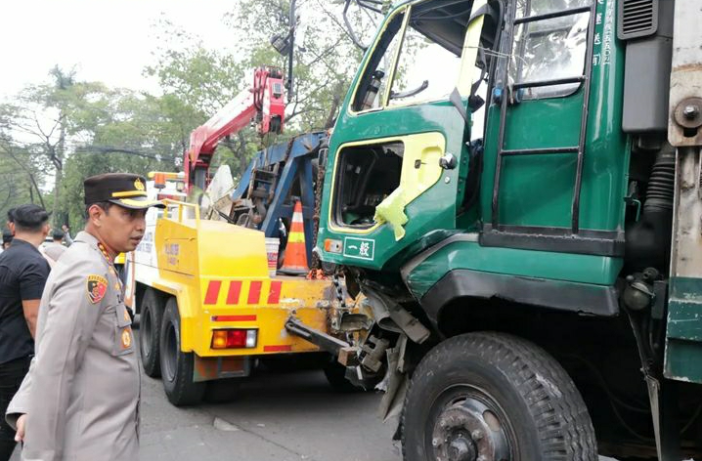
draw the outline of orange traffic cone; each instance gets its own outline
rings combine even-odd
[[[303,223],[302,206],[300,201],[298,200],[295,205],[290,231],[285,252],[284,263],[279,272],[291,274],[306,274],[309,270],[307,261],[305,239]]]

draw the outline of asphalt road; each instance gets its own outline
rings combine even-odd
[[[160,380],[142,377],[142,400],[141,461],[263,461],[267,460],[284,461],[401,461],[399,449],[391,440],[395,428],[393,423],[383,424],[375,415],[381,395],[373,393],[339,393],[330,388],[322,371],[258,372],[243,384],[236,400],[225,404],[205,404],[189,408],[176,408],[167,401]],[[11,460],[20,460],[17,451]]]
[[[399,452],[390,441],[395,427],[383,424],[374,415],[380,396],[372,393],[345,394],[332,391],[321,371],[298,371],[289,373],[261,373],[249,379],[242,387],[238,399],[226,404],[205,404],[194,408],[178,409],[167,403],[160,381],[147,378],[143,381],[141,460],[146,461],[156,460],[191,461],[220,461],[224,459],[234,461],[272,460],[281,461],[305,460],[316,461],[400,461]]]

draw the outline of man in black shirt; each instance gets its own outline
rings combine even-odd
[[[12,215],[15,236],[10,247],[0,255],[0,411],[4,414],[9,403],[16,392],[28,370],[31,358],[34,353],[34,337],[40,300],[50,269],[46,260],[38,250],[48,234],[48,215],[44,209],[35,205],[23,205],[13,210]],[[0,461],[6,461],[10,459],[16,443],[14,439],[15,432],[2,417],[0,424]]]

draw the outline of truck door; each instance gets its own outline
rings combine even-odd
[[[620,257],[623,253],[623,196],[626,190],[625,172],[628,165],[628,151],[621,128],[621,110],[623,62],[616,38],[616,4],[614,0],[533,0],[507,2],[506,21],[501,42],[499,65],[495,75],[496,83],[492,96],[485,143],[485,168],[481,202],[484,224],[481,243],[485,245]]]
[[[473,82],[481,74],[475,67],[484,18],[480,13],[468,29],[472,12],[487,2],[433,0],[402,5],[389,15],[365,58],[347,97],[330,142],[330,160],[326,171],[325,190],[318,245],[325,253],[325,259],[336,262],[350,257],[361,266],[379,269],[411,243],[432,232],[438,233],[455,229],[468,169],[466,141],[471,137],[465,104]]]

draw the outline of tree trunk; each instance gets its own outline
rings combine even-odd
[[[59,222],[60,216],[59,209],[60,189],[62,181],[63,171],[63,163],[65,144],[65,128],[62,121],[59,138],[56,148],[55,161],[55,181],[53,193],[54,197],[52,209],[52,222],[55,227],[58,228],[64,223]]]
[[[344,82],[337,82],[334,89],[332,101],[324,127],[326,129],[332,128],[334,126],[338,109],[341,102],[343,89],[344,87]]]

